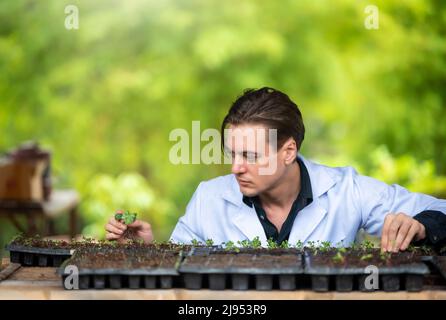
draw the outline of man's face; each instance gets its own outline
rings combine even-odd
[[[244,195],[252,197],[273,188],[280,182],[286,170],[285,159],[290,155],[282,148],[277,151],[277,139],[274,131],[269,131],[264,125],[250,124],[242,124],[244,125],[230,126],[225,141],[225,149],[227,154],[231,155],[232,159],[232,172],[236,177],[241,191]]]

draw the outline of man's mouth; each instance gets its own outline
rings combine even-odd
[[[247,180],[237,179],[239,184],[243,186],[247,186],[251,184],[251,182]]]

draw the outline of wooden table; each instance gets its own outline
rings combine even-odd
[[[77,210],[79,203],[79,194],[74,190],[54,190],[51,194],[49,201],[39,202],[5,201],[0,201],[0,216],[4,216],[10,220],[11,222],[19,231],[31,236],[38,234],[42,235],[55,233],[54,229],[53,220],[62,214],[67,213],[69,214],[69,227],[70,237],[74,238],[76,234],[76,228]],[[42,220],[47,223],[48,230],[39,230],[37,220]],[[22,217],[26,218],[26,226],[21,225],[17,218]]]
[[[214,299],[219,300],[235,300],[239,299],[248,300],[258,299],[273,300],[305,300],[312,299],[335,300],[349,300],[353,299],[370,300],[382,299],[387,300],[403,299],[408,300],[419,299],[424,300],[437,299],[446,300],[446,288],[433,290],[431,289],[413,293],[404,291],[392,292],[383,292],[379,291],[371,293],[357,292],[344,293],[336,292],[319,293],[305,290],[299,291],[240,291],[226,290],[222,291],[174,289],[164,290],[131,290],[127,289],[115,290],[67,290],[63,289],[61,280],[56,273],[56,268],[21,267],[8,278],[0,283],[0,299],[36,299],[43,300],[116,299],[130,299],[169,300],[181,300],[185,299],[198,300]],[[3,263],[7,264],[9,260],[3,258]]]

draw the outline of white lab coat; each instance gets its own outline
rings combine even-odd
[[[437,199],[431,196],[418,193],[412,193],[398,185],[388,185],[375,179],[360,175],[351,167],[344,167],[332,168],[314,163],[299,155],[308,170],[313,194],[313,202],[298,213],[295,219],[289,238],[289,244],[296,244],[299,239],[305,244],[311,241],[329,241],[334,245],[348,245],[354,241],[358,230],[363,227],[367,233],[380,236],[385,216],[389,213],[403,213],[413,216],[425,210],[436,210],[446,213],[446,200]],[[171,236],[171,241],[181,243],[189,243],[194,239],[203,242],[208,239],[213,239],[215,245],[228,241],[251,240],[258,236],[264,247],[267,242],[264,230],[254,209],[246,205],[242,200],[243,196],[234,175],[231,174],[200,183],[187,207],[185,215],[180,218]]]

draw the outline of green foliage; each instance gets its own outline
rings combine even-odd
[[[281,245],[280,243],[280,248],[286,249],[290,248],[290,244],[289,244],[288,240],[284,240],[286,241],[282,241]]]
[[[267,246],[269,249],[273,249],[278,248],[278,243],[277,245],[276,241],[271,238],[270,237],[267,241]]]
[[[137,213],[132,213],[128,211],[124,212],[120,210],[118,210],[115,214],[115,219],[127,225],[131,224],[136,221]]]
[[[390,183],[398,183],[413,190],[446,198],[446,131],[441,123],[446,117],[446,75],[444,29],[445,2],[433,0],[419,1],[378,0],[380,29],[368,31],[364,26],[366,0],[329,1],[200,1],[141,1],[75,0],[80,12],[80,30],[68,30],[63,27],[65,2],[56,0],[38,1],[0,1],[0,151],[5,151],[25,140],[36,139],[53,151],[53,173],[57,187],[75,187],[82,196],[81,214],[84,234],[96,237],[104,237],[104,226],[114,208],[130,208],[152,224],[156,238],[167,239],[199,182],[229,172],[229,167],[217,165],[173,165],[168,157],[172,144],[168,134],[177,127],[191,131],[191,120],[201,120],[201,128],[218,128],[231,103],[244,88],[268,85],[285,91],[301,108],[307,130],[301,153],[328,165],[353,165],[359,171]],[[3,244],[11,234],[5,220],[0,220],[0,240]]]
[[[261,242],[259,238],[259,236],[255,237],[251,242],[251,247],[255,249],[261,248]]]
[[[346,249],[344,248],[339,248],[334,256],[332,257],[332,261],[336,263],[343,263],[345,261],[345,257]]]
[[[211,239],[207,239],[205,242],[206,246],[213,246],[214,245],[214,241]]]
[[[229,241],[225,243],[224,244],[225,250],[230,251],[232,251],[239,252],[240,250],[235,244],[233,241]]]
[[[237,241],[237,243],[240,247],[244,248],[248,248],[251,247],[251,242],[247,239],[241,241]]]
[[[298,240],[295,245],[295,248],[299,250],[302,250],[304,247],[304,245],[302,241],[300,240]]]

